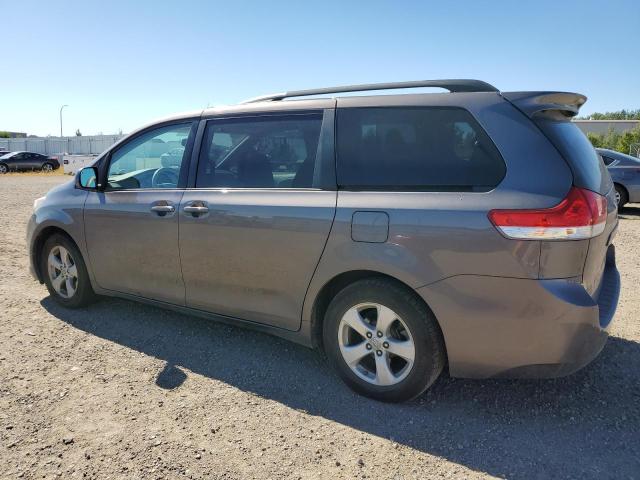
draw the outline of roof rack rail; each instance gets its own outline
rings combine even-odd
[[[400,89],[432,87],[436,87],[446,89],[452,92],[499,92],[497,88],[483,81],[470,79],[444,79],[442,80],[430,80],[364,84],[320,88],[285,92],[260,96],[241,102],[243,104],[265,101],[276,101],[294,97],[363,91]]]

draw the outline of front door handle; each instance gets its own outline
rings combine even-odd
[[[167,214],[175,212],[175,208],[173,205],[165,204],[158,204],[151,206],[150,210],[155,213],[156,213],[160,216],[164,216]]]

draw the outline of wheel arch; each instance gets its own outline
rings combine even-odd
[[[621,183],[616,181],[615,183],[614,181],[614,188],[617,187],[618,187],[626,193],[627,199],[628,201],[629,199],[629,191],[625,185]]]
[[[33,259],[33,268],[40,283],[44,283],[44,278],[43,273],[41,270],[42,250],[45,242],[54,234],[60,234],[64,236],[74,243],[76,247],[80,250],[78,242],[74,239],[72,235],[62,228],[56,225],[50,225],[43,228],[38,232],[33,241],[32,244],[31,258]]]
[[[370,278],[381,278],[392,282],[409,292],[421,303],[428,309],[435,319],[444,341],[444,334],[442,328],[438,319],[433,311],[424,299],[412,288],[406,283],[390,275],[381,272],[370,270],[351,270],[336,275],[323,285],[316,296],[314,300],[311,312],[310,327],[311,342],[313,347],[323,351],[324,349],[322,338],[323,334],[322,332],[324,319],[327,309],[332,299],[343,289],[347,286],[357,281]],[[445,358],[448,358],[446,348],[446,340],[442,343],[445,350]]]

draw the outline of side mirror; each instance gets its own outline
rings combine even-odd
[[[79,171],[76,177],[76,187],[83,189],[94,190],[100,186],[97,182],[98,175],[98,171],[96,167],[85,167]]]

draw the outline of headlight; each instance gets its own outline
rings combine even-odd
[[[34,201],[33,206],[34,211],[37,210],[42,203],[46,198],[46,196],[44,196],[39,198],[38,198]]]

